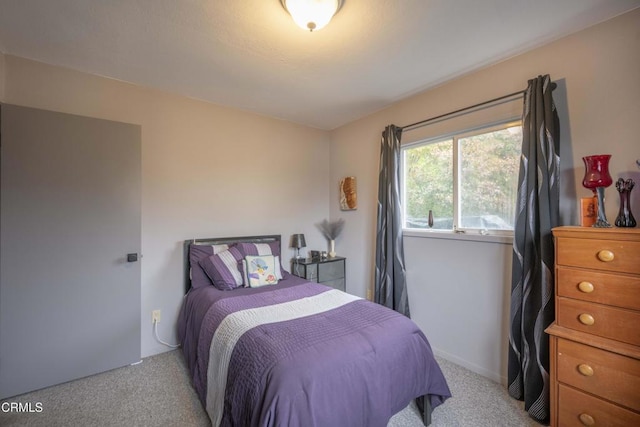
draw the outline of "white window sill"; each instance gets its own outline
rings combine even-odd
[[[511,245],[513,242],[513,236],[505,235],[498,235],[474,233],[469,232],[461,233],[456,233],[452,231],[403,229],[403,237],[410,237],[453,240],[472,241],[486,243],[494,243],[507,244]]]

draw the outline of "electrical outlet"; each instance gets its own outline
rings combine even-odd
[[[367,300],[371,301],[372,299],[372,291],[371,289],[367,289],[367,294],[366,296]]]
[[[152,323],[159,323],[161,319],[161,310],[156,310],[152,311]]]

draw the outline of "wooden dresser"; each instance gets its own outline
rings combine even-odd
[[[640,426],[640,229],[613,228],[603,229],[580,227],[558,227],[553,230],[555,245],[555,269],[556,277],[555,306],[556,320],[546,331],[550,336],[550,352],[551,382],[550,386],[551,426]]]

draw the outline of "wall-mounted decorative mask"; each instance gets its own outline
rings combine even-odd
[[[353,210],[357,209],[357,197],[356,182],[356,178],[352,176],[341,179],[340,185],[340,206],[342,211],[349,210]]]

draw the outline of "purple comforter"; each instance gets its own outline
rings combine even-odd
[[[428,394],[434,408],[450,396],[450,392],[425,336],[412,321],[399,313],[365,300],[357,299],[318,313],[282,321],[259,324],[243,333],[232,348],[225,379],[226,389],[220,391],[223,402],[223,413],[209,414],[213,421],[220,420],[220,425],[263,426],[386,426],[391,416],[405,407],[414,398]],[[192,289],[185,298],[179,321],[179,336],[196,391],[204,405],[211,411],[212,395],[207,396],[210,351],[216,332],[225,318],[238,316],[250,310],[277,304],[291,305],[290,301],[325,297],[335,290],[291,276],[274,286],[220,291],[212,287]],[[219,360],[212,360],[212,367],[218,368]]]

